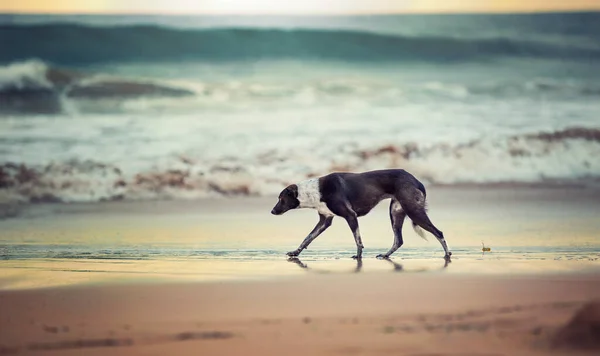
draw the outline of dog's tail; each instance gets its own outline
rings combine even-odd
[[[429,241],[422,228],[413,221],[412,222],[411,220],[413,229],[420,237],[426,241]],[[418,182],[419,184],[418,189],[423,193],[424,197],[426,197],[426,193],[425,188],[422,184],[423,183]],[[428,209],[427,205],[427,201],[424,201],[424,210],[427,211]]]
[[[412,226],[414,230],[420,237],[426,241],[429,241],[426,236],[425,233],[421,227],[414,222],[412,222]]]

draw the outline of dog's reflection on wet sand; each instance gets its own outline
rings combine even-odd
[[[310,267],[305,263],[296,257],[290,257],[287,262],[292,262],[301,268],[306,270],[313,271],[317,273],[330,273],[334,271],[320,270],[322,269],[317,270]],[[393,265],[393,272],[405,272],[403,265],[388,258],[378,259],[379,260],[386,261]],[[361,272],[363,267],[363,263],[362,259],[356,259],[356,265],[355,269],[350,272],[355,273]],[[447,268],[451,260],[445,257],[444,263],[440,270]],[[411,271],[412,272],[421,272],[432,271],[436,269],[423,269],[425,270]]]

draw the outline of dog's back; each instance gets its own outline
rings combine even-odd
[[[320,189],[322,196],[322,200],[326,201],[342,197],[348,201],[358,216],[363,216],[368,212],[383,199],[399,197],[410,197],[415,190],[421,191],[424,199],[426,194],[424,185],[412,175],[404,170],[400,169],[389,169],[387,170],[379,170],[360,173],[332,173],[320,179]]]

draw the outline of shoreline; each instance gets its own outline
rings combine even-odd
[[[266,195],[262,196],[250,195],[231,195],[200,198],[160,199],[107,200],[67,202],[55,201],[0,203],[0,221],[31,215],[35,216],[41,213],[82,213],[86,212],[100,213],[115,209],[127,212],[158,212],[162,209],[174,209],[181,211],[188,209],[194,209],[198,212],[208,212],[213,204],[218,210],[225,206],[239,210],[247,210],[248,207],[242,204],[231,204],[232,201],[240,201],[254,207],[259,204],[264,204],[268,201],[274,205],[278,195]],[[545,196],[555,199],[560,196],[567,197],[585,202],[596,202],[596,199],[600,199],[600,181],[595,180],[587,182],[537,182],[533,183],[521,182],[475,183],[431,184],[426,186],[428,193],[427,200],[445,201],[450,196],[457,193],[463,193],[473,196],[482,196],[491,195],[497,198],[507,198],[503,193],[521,193],[532,198],[541,198]],[[435,198],[435,194],[445,195],[442,199]],[[518,197],[512,198],[523,199]]]

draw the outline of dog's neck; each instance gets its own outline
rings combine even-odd
[[[319,178],[308,179],[297,184],[298,190],[298,196],[297,198],[300,204],[298,208],[318,208],[321,202],[321,195],[319,187]]]

